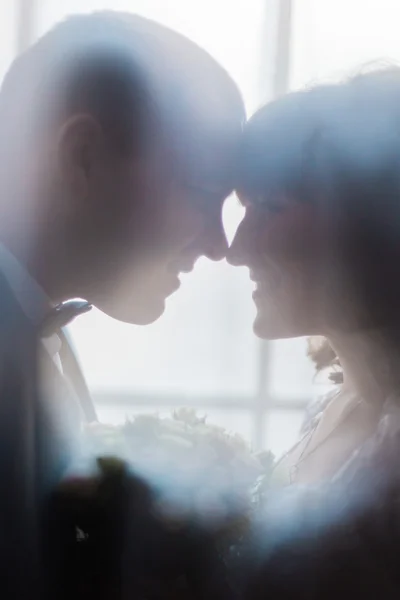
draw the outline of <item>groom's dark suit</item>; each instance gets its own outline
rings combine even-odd
[[[63,475],[77,447],[76,443],[83,417],[79,402],[70,383],[61,372],[41,340],[39,326],[27,317],[7,279],[0,272],[0,512],[0,586],[2,598],[30,598],[41,597],[47,575],[42,568],[42,519],[47,495]],[[85,403],[84,412],[90,413],[87,391],[71,353],[66,351]]]

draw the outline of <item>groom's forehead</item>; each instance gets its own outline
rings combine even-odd
[[[207,191],[212,194],[221,195],[228,194],[234,189],[234,163],[228,152],[221,152],[210,146],[209,151],[199,152],[192,157],[192,160],[186,160],[183,167],[184,179],[189,186]]]
[[[206,181],[213,185],[220,187],[230,187],[233,177],[237,160],[240,141],[240,127],[234,126],[229,129],[225,127],[221,127],[215,122],[214,127],[201,130],[194,128],[186,135],[178,137],[176,147],[178,160],[180,160],[183,167],[193,180]]]

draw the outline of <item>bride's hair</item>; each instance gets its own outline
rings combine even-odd
[[[314,336],[308,339],[308,343],[307,354],[314,364],[317,374],[326,370],[329,370],[329,379],[334,383],[339,384],[343,383],[343,375],[339,359],[327,338],[320,336]]]
[[[339,384],[343,383],[343,374],[338,356],[330,344],[328,339],[322,336],[313,336],[308,339],[307,350],[307,354],[314,364],[317,373],[324,371],[329,370],[329,379],[334,383]],[[370,65],[366,65],[364,69],[348,80],[347,83],[353,84],[365,85],[369,86],[375,83],[379,86],[380,82],[394,83],[398,85],[400,77],[400,67],[396,67],[392,65],[377,69],[372,63],[372,70],[370,70]]]
[[[400,65],[357,73],[342,83],[325,83],[290,93],[264,106],[253,115],[246,124],[237,175],[239,187],[262,202],[275,192],[288,194],[300,202],[322,202],[321,193],[329,195],[328,201],[332,206],[332,199],[337,204],[341,195],[348,208],[352,202],[355,207],[360,199],[376,205],[376,182],[390,201],[399,184],[395,176],[399,174],[400,154]],[[368,179],[372,170],[373,180]]]

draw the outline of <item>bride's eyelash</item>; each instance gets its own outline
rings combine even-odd
[[[283,212],[287,206],[280,200],[274,201],[264,194],[258,195],[255,199],[244,201],[239,198],[237,194],[235,194],[236,201],[240,207],[245,208],[248,206],[254,205],[266,210],[267,211],[272,214],[278,214]]]

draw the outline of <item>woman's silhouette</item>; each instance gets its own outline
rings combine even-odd
[[[392,502],[399,483],[397,475],[400,439],[400,70],[395,69],[366,73],[341,84],[322,86],[291,94],[261,109],[251,118],[245,129],[237,191],[247,211],[230,250],[230,263],[248,266],[256,286],[254,298],[257,309],[255,331],[260,337],[272,339],[310,335],[325,335],[337,354],[343,370],[344,384],[341,401],[325,429],[335,441],[329,445],[325,434],[306,438],[297,450],[290,469],[293,478],[305,484],[334,479],[318,487],[303,526],[265,560],[253,581],[252,596],[331,598],[357,593],[361,597],[397,594],[397,563],[393,549],[399,540],[397,528],[400,515]],[[309,491],[304,509],[314,492]]]

